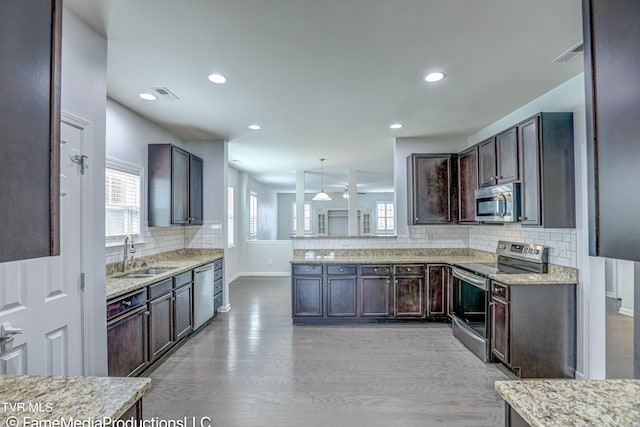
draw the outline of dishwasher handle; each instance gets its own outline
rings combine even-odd
[[[203,266],[196,269],[195,268],[195,273],[202,273],[209,270],[213,269],[214,264],[210,264]]]

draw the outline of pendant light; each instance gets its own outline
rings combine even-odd
[[[328,201],[332,200],[330,196],[325,192],[324,193],[323,180],[323,162],[326,160],[323,158],[324,159],[320,159],[321,163],[321,192],[317,193],[313,198],[312,200],[315,201]]]

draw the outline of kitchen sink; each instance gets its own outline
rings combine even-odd
[[[163,267],[161,268],[151,268],[141,271],[127,274],[120,277],[127,278],[146,278],[161,274],[175,269],[175,267]]]

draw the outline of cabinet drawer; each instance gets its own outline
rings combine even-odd
[[[223,288],[223,281],[221,280],[216,280],[214,283],[214,295],[216,295],[221,292],[222,292]]]
[[[354,265],[328,265],[327,268],[327,274],[330,275],[356,275],[356,266]]]
[[[501,298],[507,300],[509,299],[509,287],[505,285],[494,282],[492,282],[492,291],[491,296]]]
[[[217,313],[219,306],[220,308],[223,304],[223,297],[222,292],[214,297],[214,309]]]
[[[214,261],[214,270],[221,270],[223,266],[223,259],[219,259],[219,260]]]
[[[136,292],[107,302],[107,319],[110,319],[120,314],[145,304],[147,300],[147,293],[146,288]]]
[[[390,266],[384,265],[367,265],[361,267],[361,276],[378,276],[385,277],[390,276],[391,272]]]
[[[424,265],[395,265],[394,268],[394,274],[397,276],[424,276]]]
[[[214,273],[214,281],[216,281],[222,279],[223,275],[223,271],[221,270],[215,270]]]
[[[191,270],[184,273],[182,273],[176,276],[174,276],[174,281],[176,289],[177,288],[182,286],[188,283],[192,282],[192,275],[193,271]]]
[[[173,283],[172,279],[167,279],[163,281],[149,286],[149,298],[154,299],[166,293],[171,291],[173,287]]]
[[[296,275],[322,275],[322,266],[320,265],[294,265],[293,268],[293,274]]]

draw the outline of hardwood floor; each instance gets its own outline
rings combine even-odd
[[[627,379],[634,378],[634,337],[633,326],[634,318],[620,314],[618,311],[621,304],[620,300],[607,297],[606,300],[606,378],[621,379]]]
[[[241,278],[230,285],[231,312],[218,315],[204,330],[192,338],[150,375],[153,379],[152,387],[144,398],[144,418],[172,419],[210,417],[214,427],[249,426],[344,427],[373,426],[503,426],[503,402],[494,390],[494,381],[508,378],[493,365],[483,363],[454,338],[447,324],[395,324],[336,326],[291,325],[290,278]]]

